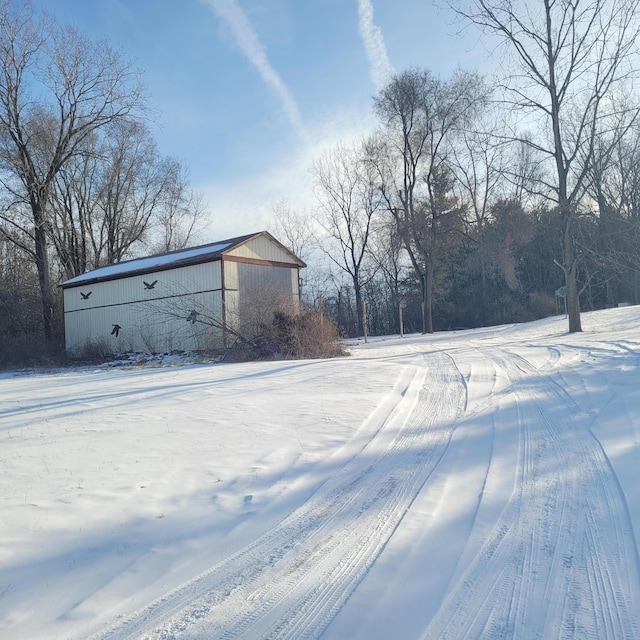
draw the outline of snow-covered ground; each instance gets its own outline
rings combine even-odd
[[[82,369],[44,374],[0,375],[0,638],[16,640],[162,638],[485,639],[640,638],[640,382],[640,306],[582,315],[584,333],[568,335],[563,317],[522,325],[372,341],[351,347],[351,357],[333,360],[211,365]]]

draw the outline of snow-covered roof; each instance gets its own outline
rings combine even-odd
[[[61,288],[66,288],[98,282],[116,279],[125,276],[145,274],[164,269],[171,269],[215,260],[220,258],[225,251],[236,246],[258,234],[248,235],[182,250],[125,261],[96,269],[70,279],[60,284]]]

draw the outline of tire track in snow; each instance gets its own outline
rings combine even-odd
[[[484,352],[510,377],[520,439],[515,489],[510,500],[478,554],[458,580],[423,635],[423,639],[498,638],[637,638],[639,634],[638,615],[640,608],[636,593],[639,576],[635,543],[629,527],[620,527],[620,514],[626,513],[624,500],[608,460],[590,430],[593,418],[583,413],[569,393],[550,377],[543,377],[525,358],[499,349]]]
[[[341,471],[279,525],[237,553],[120,624],[96,636],[102,640],[146,637],[165,640],[182,638],[315,638],[320,635],[372,566],[420,490],[440,461],[451,439],[460,407],[464,405],[465,388],[453,360],[442,352],[426,353],[417,373],[390,417],[364,449],[343,467]]]

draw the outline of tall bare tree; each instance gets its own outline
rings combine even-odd
[[[101,135],[94,134],[58,172],[50,190],[49,230],[53,245],[65,274],[69,278],[94,268],[119,261],[130,254],[133,246],[144,241],[153,251],[162,252],[185,247],[196,231],[204,212],[202,200],[189,186],[182,166],[175,160],[161,156],[147,127],[138,122],[122,121],[104,128]]]
[[[161,208],[164,196],[177,179],[177,168],[173,160],[160,157],[155,143],[145,126],[138,122],[121,120],[109,127],[110,134],[106,146],[106,158],[102,165],[102,178],[98,201],[100,212],[100,249],[108,265],[123,259],[132,245],[143,237],[149,227],[152,217]]]
[[[507,158],[505,146],[497,143],[486,131],[488,127],[483,126],[484,131],[462,131],[458,144],[453,147],[451,166],[456,179],[455,189],[466,206],[465,222],[467,229],[466,237],[475,246],[480,274],[480,287],[478,303],[480,317],[483,324],[486,318],[487,283],[490,258],[489,254],[488,229],[491,221],[492,205],[504,194],[504,190],[508,187],[504,178]]]
[[[588,191],[597,206],[597,219],[599,234],[599,245],[585,248],[593,258],[602,265],[606,294],[606,302],[608,306],[624,301],[640,302],[640,121],[622,137],[614,136],[619,139],[613,146],[608,137],[604,137],[596,147],[589,174]]]
[[[373,274],[371,269],[367,270],[368,246],[375,216],[382,210],[383,203],[377,180],[370,163],[365,161],[365,143],[359,141],[352,146],[341,144],[322,154],[314,162],[312,171],[315,179],[315,193],[319,208],[316,220],[322,230],[319,245],[334,264],[349,276],[354,290],[358,329],[363,328],[362,287]]]
[[[70,278],[83,273],[87,270],[100,266],[100,257],[94,234],[94,227],[99,228],[96,212],[98,197],[101,187],[101,157],[96,148],[96,136],[91,136],[90,140],[83,145],[83,152],[74,154],[60,169],[56,174],[49,193],[49,209],[48,222],[49,234],[64,276]]]
[[[563,259],[570,333],[581,331],[578,279],[578,261],[574,239],[574,224],[584,190],[586,175],[603,122],[611,118],[620,107],[615,99],[616,90],[623,87],[637,73],[633,66],[639,32],[640,0],[533,0],[518,2],[498,0],[450,0],[449,4],[456,12],[505,44],[507,54],[516,69],[508,69],[504,82],[506,100],[522,119],[523,113],[537,128],[536,135],[530,138],[512,136],[542,153],[553,167],[550,189],[562,220]],[[627,122],[632,122],[639,112],[636,106]]]
[[[453,139],[469,125],[485,100],[486,91],[482,79],[475,73],[457,71],[450,80],[443,80],[426,70],[412,69],[398,75],[379,93],[374,104],[375,110],[384,127],[378,151],[371,156],[378,169],[388,210],[392,213],[421,286],[422,300],[423,332],[433,332],[432,306],[434,276],[438,251],[444,237],[452,231],[460,214],[459,208],[453,197],[450,166]]]
[[[42,300],[44,333],[47,340],[53,337],[53,297],[51,288],[48,253],[48,202],[53,181],[60,170],[74,155],[87,138],[96,131],[118,119],[126,117],[141,106],[141,90],[137,74],[130,63],[103,42],[92,42],[70,27],[62,27],[49,18],[35,15],[30,5],[8,0],[0,0],[0,168],[4,184],[28,208],[31,217],[33,248]]]

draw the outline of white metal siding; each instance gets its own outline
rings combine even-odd
[[[223,340],[221,330],[215,326],[221,320],[221,291],[204,294],[195,294],[166,301],[154,301],[149,303],[120,305],[65,314],[66,347],[69,353],[76,354],[92,347],[104,353],[120,353],[129,351],[150,352],[154,353],[175,350],[200,350],[219,346]],[[196,312],[195,322],[189,322],[192,310]],[[113,332],[115,324],[120,328],[117,336]]]
[[[65,312],[103,307],[118,304],[145,302],[169,296],[179,295],[186,292],[210,291],[221,288],[220,261],[190,266],[143,275],[132,276],[65,289]],[[151,290],[143,283],[151,283],[157,281]],[[81,293],[87,294],[92,293],[88,299],[83,299]]]
[[[300,301],[300,275],[298,269],[290,269],[290,275],[291,283],[290,281],[291,290],[293,298],[293,302],[296,308],[299,309]]]
[[[258,329],[261,323],[270,322],[273,316],[274,311],[281,310],[288,312],[298,309],[298,283],[297,276],[298,270],[285,267],[277,267],[252,263],[237,263],[239,284],[238,309],[241,328],[250,333]],[[292,273],[297,277],[292,279]]]
[[[220,331],[209,326],[211,322],[205,317],[221,319],[221,294],[220,261],[176,269],[64,289],[66,348],[71,353],[79,353],[91,344],[109,353],[130,351],[161,352],[176,349],[205,349],[220,341]],[[186,321],[192,310],[201,316],[194,323]],[[118,336],[111,334],[115,325],[121,327]],[[86,301],[79,293],[92,293]],[[144,282],[151,284],[155,282],[152,289],[145,287]]]
[[[231,261],[225,261],[223,266],[224,272],[224,280],[225,318],[226,322],[229,327],[235,330],[239,329],[239,296],[238,263]]]
[[[259,236],[249,240],[240,246],[228,252],[227,255],[243,258],[279,262],[292,264],[296,264],[291,255],[272,242],[268,237],[263,236]]]
[[[292,272],[297,273],[297,269],[293,269],[286,267],[276,267],[268,265],[263,265],[251,263],[238,263],[238,276],[239,288],[242,298],[247,298],[262,291],[266,294],[274,294],[291,296],[297,294],[297,284],[295,289],[292,289]]]

